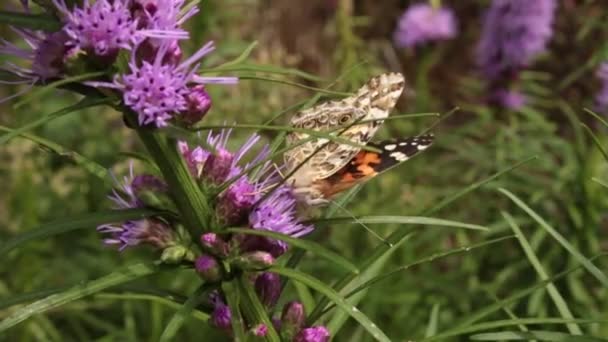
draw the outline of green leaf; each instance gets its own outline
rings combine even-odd
[[[359,223],[370,224],[388,224],[392,223],[401,224],[426,225],[437,226],[443,226],[476,230],[488,231],[490,229],[481,225],[470,224],[447,220],[434,218],[413,216],[363,216],[356,219],[349,217],[341,217],[325,219],[312,220],[310,223],[327,225]]]
[[[82,100],[75,104],[64,108],[44,116],[32,122],[18,128],[14,129],[10,132],[0,136],[0,145],[4,144],[14,137],[47,123],[53,120],[63,116],[83,109],[111,103],[110,99],[104,98],[85,97]]]
[[[583,255],[558,232],[536,213],[517,197],[506,189],[501,188],[498,190],[509,198],[529,215],[559,243],[599,281],[603,286],[608,288],[608,279],[604,273],[588,259]]]
[[[531,331],[527,332],[515,331],[505,331],[501,332],[484,333],[473,335],[469,337],[471,340],[484,341],[508,341],[537,340],[542,341],[565,342],[607,342],[608,339],[604,339],[590,336],[572,335],[566,333],[549,331]]]
[[[181,307],[173,316],[169,322],[166,326],[160,338],[161,342],[169,341],[173,341],[177,333],[182,326],[191,315],[195,307],[202,302],[204,298],[203,294],[208,290],[208,286],[201,285],[187,300]]]
[[[29,133],[21,133],[19,136],[36,143],[43,147],[60,156],[71,160],[75,163],[80,166],[93,175],[99,178],[108,185],[112,183],[112,180],[107,169],[95,162],[83,156],[76,152],[65,149],[64,147],[51,141]],[[14,131],[13,129],[0,125],[0,131],[4,131],[10,133]]]
[[[253,80],[262,81],[287,85],[300,88],[314,91],[320,93],[330,95],[344,97],[354,95],[351,93],[341,92],[328,90],[326,89],[309,86],[295,82],[290,81],[281,79],[275,79],[266,77],[256,76],[242,76],[238,78],[241,80]]]
[[[608,320],[577,319],[549,318],[522,318],[518,319],[501,320],[482,323],[475,325],[465,327],[445,333],[440,334],[427,338],[421,340],[421,342],[428,341],[434,341],[436,340],[443,341],[448,337],[457,336],[479,331],[504,327],[517,325],[550,324],[559,324],[578,323],[582,324],[601,323],[608,323]]]
[[[31,102],[36,99],[37,99],[55,89],[70,84],[84,81],[106,75],[106,72],[92,72],[90,73],[82,74],[75,76],[67,78],[62,79],[43,86],[36,90],[31,92],[23,98],[20,102],[16,103],[14,107],[18,109],[26,104]]]
[[[231,312],[231,321],[233,336],[235,342],[246,342],[245,324],[241,314],[240,306],[241,298],[240,293],[236,285],[232,281],[222,282],[222,289],[226,297],[227,302]]]
[[[61,27],[61,23],[53,17],[47,15],[37,14],[29,14],[17,12],[4,11],[0,11],[0,23],[1,23],[15,27],[36,30],[41,30],[51,32],[58,31]]]
[[[295,270],[274,266],[269,269],[270,272],[274,272],[302,283],[319,292],[326,296],[346,313],[354,319],[378,341],[391,341],[372,321],[357,308],[350,304],[335,291],[319,280],[307,274]]]
[[[224,65],[216,68],[206,69],[200,71],[204,73],[209,72],[236,72],[240,71],[249,72],[256,72],[291,76],[308,80],[314,82],[321,82],[325,81],[321,77],[308,73],[302,71],[298,69],[290,68],[283,68],[270,65],[264,65],[248,63],[240,63],[242,64],[228,66],[224,67]]]
[[[439,315],[440,305],[441,304],[437,303],[433,305],[433,306],[425,334],[425,337],[429,337],[434,335],[437,334],[438,326]]]
[[[101,224],[130,220],[139,219],[161,214],[161,212],[148,209],[129,209],[125,210],[115,210],[72,216],[67,219],[63,219],[45,224],[30,230],[7,241],[0,246],[0,257],[11,250],[27,242],[38,239],[45,239],[57,235],[73,231],[79,229],[92,229]]]
[[[231,61],[229,61],[217,67],[210,70],[211,71],[226,71],[225,69],[228,67],[243,63],[250,55],[254,48],[258,45],[258,41],[253,41],[238,57]]]
[[[254,326],[261,323],[267,327],[268,331],[267,335],[264,340],[276,342],[280,342],[281,340],[265,310],[250,282],[246,277],[246,275],[242,275],[238,281],[239,292],[243,294],[243,299],[244,299],[242,307],[247,319],[251,326]]]
[[[519,227],[508,213],[501,211],[501,213],[505,219],[509,224],[516,235],[528,259],[538,274],[541,280],[548,280],[549,277],[536,255],[532,247],[524,235]],[[547,291],[555,304],[563,319],[575,319],[565,300],[561,295],[553,283],[549,283],[547,286]],[[577,335],[582,335],[582,331],[579,326],[573,323],[568,324],[568,326],[570,333]]]
[[[35,315],[41,314],[71,302],[93,294],[108,288],[156,273],[161,272],[161,267],[157,265],[149,263],[138,263],[140,264],[131,265],[98,279],[84,283],[78,284],[65,291],[51,295],[43,299],[23,307],[13,312],[6,318],[0,322],[0,333],[1,333],[21,322]]]
[[[293,246],[299,248],[306,250],[320,257],[322,257],[354,273],[358,273],[359,272],[356,266],[346,259],[338,254],[325,248],[321,245],[315,242],[298,238],[294,238],[287,235],[269,231],[243,228],[229,228],[224,231],[227,233],[237,233],[251,235],[262,236],[284,241]]]

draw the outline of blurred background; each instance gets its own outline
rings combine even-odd
[[[605,127],[583,110],[587,107],[603,116],[601,63],[608,57],[608,9],[602,0],[558,0],[544,37],[547,43],[521,65],[507,66],[497,75],[489,75],[478,50],[489,25],[484,21],[492,2],[484,0],[434,2],[452,14],[454,25],[437,35],[421,32],[422,42],[411,42],[412,23],[403,23],[407,8],[425,1],[381,0],[311,0],[307,1],[255,0],[203,0],[200,13],[188,22],[192,36],[184,48],[190,51],[213,39],[219,49],[204,60],[204,67],[215,66],[239,56],[252,42],[258,41],[247,62],[251,65],[296,69],[316,77],[301,77],[241,69],[225,73],[242,77],[237,87],[208,87],[214,102],[204,124],[231,122],[260,124],[289,107],[313,96],[315,92],[266,79],[280,80],[352,93],[372,76],[389,70],[405,73],[409,88],[392,114],[439,113],[446,117],[437,124],[437,116],[387,121],[376,139],[415,135],[432,126],[437,139],[432,149],[366,184],[347,207],[354,215],[415,215],[473,183],[533,156],[537,158],[433,214],[437,217],[482,225],[492,229],[486,233],[423,227],[385,265],[387,271],[445,250],[514,235],[500,212],[508,212],[519,225],[550,277],[578,264],[572,256],[523,211],[497,190],[500,186],[514,193],[588,258],[608,250],[606,214],[608,190],[591,178],[606,179],[606,162],[580,122],[592,127],[602,142],[607,142]],[[394,340],[415,340],[424,336],[432,312],[436,311],[438,331],[452,327],[458,320],[540,281],[517,240],[511,238],[480,248],[422,263],[371,287],[359,307]],[[108,187],[70,160],[17,137],[0,148],[0,241],[49,221],[109,208]],[[147,291],[183,298],[199,285],[193,274],[185,272],[179,276],[161,275],[84,299],[18,325],[0,340],[23,341],[156,340],[176,309],[143,294]],[[102,245],[99,234],[93,228],[30,243],[6,255],[0,265],[0,299],[37,290],[60,288],[107,274],[121,265],[154,257],[153,251],[137,250],[118,253]],[[129,152],[146,152],[134,133],[127,128],[118,113],[101,107],[68,115],[30,132],[92,159],[120,176],[128,172]],[[554,282],[575,317],[605,319],[608,313],[608,292],[589,274],[580,270]],[[354,262],[363,260],[380,242],[358,225],[319,228],[314,237]],[[0,103],[0,125],[16,128],[77,101],[75,95],[58,91],[17,109],[14,101]],[[489,316],[486,321],[516,317],[560,317],[555,305],[544,290],[537,290]],[[328,262],[306,256],[300,268],[331,284],[344,272]],[[179,335],[188,340],[224,337],[197,319],[191,319]],[[365,341],[370,339],[356,323],[348,322],[337,335],[336,341]],[[607,325],[584,325],[586,334],[608,337]],[[384,237],[401,226],[375,224],[372,228]],[[14,93],[19,88],[2,85],[0,99]],[[495,95],[503,90],[516,93],[514,102]],[[234,147],[252,132],[238,129]],[[1,37],[16,38],[9,27],[2,26]],[[567,331],[565,325],[551,325],[542,330]],[[284,299],[294,299],[295,289],[289,285]],[[0,307],[0,320],[12,311],[10,307]],[[120,297],[135,288],[142,296]],[[596,259],[599,269],[606,269],[606,259]],[[277,120],[277,125],[286,125],[289,114]],[[270,140],[277,132],[260,132]],[[514,44],[511,52],[527,47]],[[6,5],[17,9],[18,1]],[[468,340],[466,335],[452,340]]]

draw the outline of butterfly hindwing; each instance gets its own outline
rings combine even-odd
[[[337,172],[331,176],[318,182],[317,185],[325,198],[330,198],[334,195],[351,187],[356,184],[361,183],[399,164],[408,160],[431,145],[433,141],[433,134],[425,135],[394,140],[383,141],[376,143],[369,143],[367,146],[375,148],[381,151],[380,153],[364,150],[359,151],[350,162]]]

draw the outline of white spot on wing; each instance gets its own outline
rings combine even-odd
[[[400,145],[398,146],[405,146],[409,144],[406,142],[402,142],[398,144]]]
[[[405,154],[401,152],[394,152],[389,155],[392,157],[399,162],[400,162],[404,161],[408,159],[408,156]]]
[[[390,151],[394,150],[397,146],[398,145],[392,144],[388,144],[390,145],[386,145],[385,148],[386,150]]]
[[[429,145],[418,145],[417,148],[419,151],[422,150],[426,149]]]

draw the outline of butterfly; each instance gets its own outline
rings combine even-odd
[[[283,155],[288,177],[287,183],[293,186],[297,198],[310,206],[325,204],[337,194],[374,177],[380,173],[409,159],[432,144],[434,136],[430,134],[374,143],[370,141],[395,106],[405,87],[405,79],[401,73],[385,73],[372,78],[352,96],[339,100],[326,102],[298,112],[293,116],[290,123],[293,128],[310,130],[326,133],[351,143],[345,144],[335,140],[312,136],[302,130],[291,131],[286,139],[289,150]],[[365,145],[381,152],[373,152],[360,147]]]

